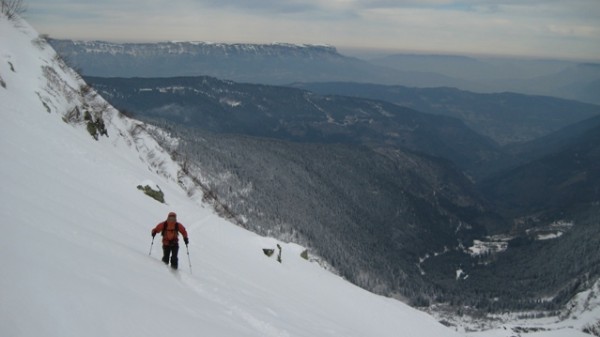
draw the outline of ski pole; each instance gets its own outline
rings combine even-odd
[[[154,239],[154,237],[152,237],[152,240],[150,250],[149,255],[151,255],[153,245]]]
[[[192,274],[192,269],[190,257],[189,253],[188,244],[186,244],[186,248],[188,259],[189,266],[190,270],[190,274]]]

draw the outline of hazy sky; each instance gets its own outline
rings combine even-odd
[[[414,52],[430,52],[519,55],[600,60],[600,0],[350,0],[77,0],[24,0],[28,8],[25,17],[41,33],[46,33],[55,38],[96,39],[115,41],[150,41],[183,40],[222,42],[246,42],[259,43],[284,42],[334,45],[342,50],[349,47],[372,48]]]

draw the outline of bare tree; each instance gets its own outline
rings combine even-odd
[[[5,15],[9,20],[13,20],[25,12],[27,8],[23,0],[0,0],[0,12]]]

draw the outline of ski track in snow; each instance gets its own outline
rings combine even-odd
[[[269,337],[288,337],[292,336],[286,331],[277,328],[268,322],[260,319],[253,315],[247,310],[240,307],[233,302],[224,299],[218,296],[213,292],[205,290],[202,284],[202,280],[196,278],[190,274],[181,274],[181,269],[180,271],[174,272],[179,280],[183,282],[189,289],[195,292],[208,301],[212,302],[210,306],[225,308],[223,309],[227,315],[234,316],[246,322],[250,327],[259,332],[262,336]],[[270,310],[270,313],[276,316],[274,311]]]

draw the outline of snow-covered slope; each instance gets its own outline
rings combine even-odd
[[[164,150],[146,133],[142,123],[121,116],[100,97],[96,96],[74,72],[64,65],[52,50],[26,22],[10,22],[0,16],[0,183],[0,229],[0,336],[14,337],[25,336],[181,336],[239,337],[300,336],[397,336],[442,337],[459,335],[429,316],[394,300],[374,295],[350,284],[299,256],[303,248],[255,235],[216,216],[210,206],[202,204],[201,197]],[[180,254],[180,270],[174,273],[160,262],[160,243],[151,244],[150,229],[170,211],[176,211],[190,234],[189,261],[184,248]],[[573,312],[587,316],[586,321],[595,322],[598,306],[589,301],[599,291],[598,285],[575,302]],[[530,336],[586,336],[579,331],[583,326],[574,319],[568,322],[575,329],[565,329],[564,323],[551,327],[558,330],[534,333]],[[155,201],[136,189],[139,184],[158,185],[165,195],[166,205]],[[97,133],[96,141],[88,131],[86,112],[94,120],[102,119],[109,137]],[[467,336],[527,336],[508,328],[472,334]],[[277,243],[283,247],[283,264],[262,254],[262,248],[276,248]]]
[[[28,24],[8,22],[3,16],[0,20],[0,145],[2,193],[0,199],[1,234],[0,239],[0,336],[210,336],[214,337],[251,336],[453,336],[457,334],[438,323],[431,317],[394,300],[374,295],[352,285],[300,257],[301,247],[283,243],[283,264],[264,255],[261,248],[275,248],[277,241],[250,233],[223,220],[189,193],[184,177],[178,176],[179,169],[145,132],[141,124],[123,117],[85,89],[85,84],[56,58],[52,49],[42,41]],[[151,244],[150,229],[172,210],[176,212],[190,234],[189,261],[183,248],[180,254],[180,270],[172,273],[159,261],[160,245],[155,243],[150,257]],[[87,122],[77,111],[103,120],[109,135],[94,140],[86,128]],[[148,181],[156,183],[165,194],[166,205],[144,195],[135,186]]]

